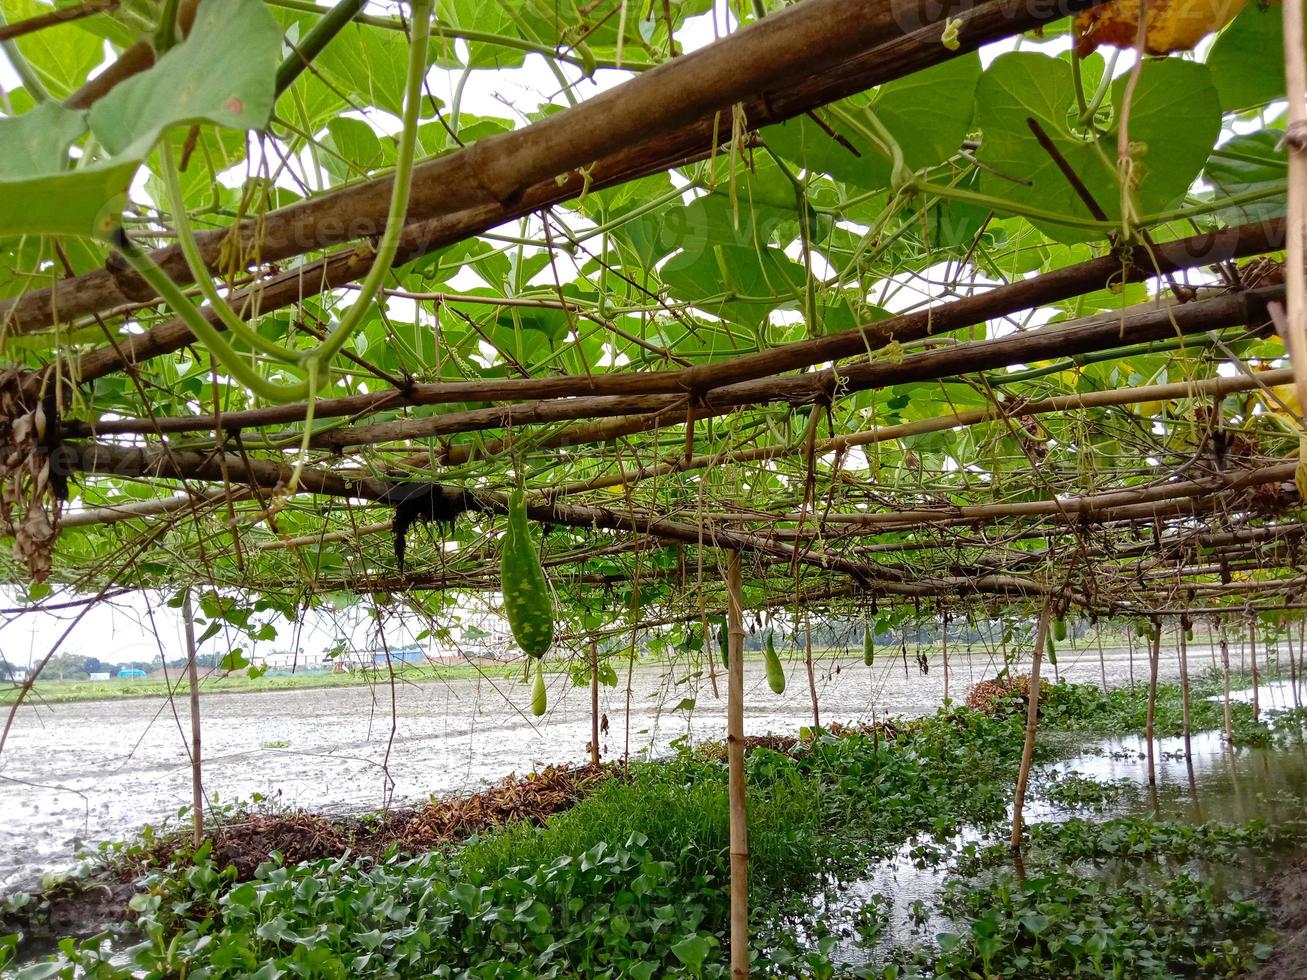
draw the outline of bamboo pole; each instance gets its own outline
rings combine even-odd
[[[1038,718],[1040,686],[1040,668],[1047,637],[1050,615],[1050,602],[1046,599],[1042,605],[1035,636],[1035,646],[1028,688],[1028,705],[1025,738],[1014,802],[1011,848],[1014,852],[1020,852],[1022,831],[1022,815],[1030,768],[1033,757]]]
[[[1257,652],[1256,621],[1254,616],[1249,618],[1249,651],[1252,680],[1253,716],[1255,721],[1260,720],[1260,707],[1259,674],[1257,658]]]
[[[1230,667],[1230,662],[1225,622],[1223,618],[1220,622],[1219,641],[1224,684],[1223,697],[1223,717],[1226,743],[1231,745],[1233,741],[1232,728],[1232,720],[1230,696],[1231,692]]]
[[[1307,667],[1307,652],[1303,648],[1303,640],[1307,638],[1307,623],[1299,618],[1298,625],[1298,675],[1299,683],[1303,678],[1303,669]],[[1302,696],[1296,686],[1294,688],[1294,705],[1302,708]]]
[[[806,643],[805,656],[805,664],[810,697],[814,728],[820,728],[819,700],[816,686],[813,659],[812,634],[810,617],[806,617],[805,622]]]
[[[949,702],[950,672],[948,641],[948,614],[942,615],[942,651],[944,678],[944,682],[943,701],[946,708]]]
[[[1292,629],[1286,622],[1285,635],[1285,642],[1288,649],[1290,672],[1291,693],[1294,706],[1299,708],[1300,704],[1298,685],[1298,676],[1297,661],[1292,638]]]
[[[1160,619],[1155,618],[1152,623],[1153,630],[1150,654],[1150,673],[1145,732],[1147,747],[1147,758],[1149,782],[1150,787],[1156,787],[1155,747],[1154,742],[1156,703],[1162,629]]]
[[[194,612],[190,588],[184,591],[182,611],[187,652],[187,670],[189,687],[191,743],[192,799],[192,845],[198,850],[203,840],[203,804],[200,707],[197,662],[197,647],[194,628]]]
[[[1127,633],[1128,666],[1129,672],[1129,686],[1132,694],[1135,688],[1134,649],[1134,633],[1132,627]]]
[[[1288,157],[1288,178],[1285,259],[1285,308],[1283,322],[1278,322],[1295,374],[1295,385],[1300,405],[1307,408],[1307,338],[1307,180],[1307,104],[1303,101],[1307,88],[1307,56],[1304,52],[1303,0],[1282,0],[1283,48],[1287,101],[1287,125],[1284,139]]]
[[[1096,630],[1097,634],[1097,643],[1100,666],[1100,675],[1102,688],[1105,694],[1108,692],[1108,682],[1106,677],[1105,664],[1105,659],[1102,635],[1102,625],[1099,623]]]
[[[1192,759],[1190,689],[1187,653],[1187,634],[1188,618],[1182,616],[1179,624],[1178,647],[1182,700],[1182,722],[1185,751],[1186,760]]]
[[[599,734],[599,676],[597,642],[592,638],[589,645],[590,651],[590,676],[591,722],[590,757],[591,765],[596,766],[600,765]]]
[[[729,550],[726,583],[728,599],[728,635],[729,643],[727,737],[729,777],[730,883],[730,951],[732,980],[749,977],[748,882],[749,865],[744,760],[743,702],[744,692],[743,660],[744,656],[744,635],[740,552]]]

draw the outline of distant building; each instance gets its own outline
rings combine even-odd
[[[95,681],[106,681],[111,679],[111,674],[107,671],[97,671],[95,672],[89,672],[87,675],[88,680]]]
[[[288,651],[275,651],[269,654],[255,653],[250,656],[250,662],[256,666],[260,666],[273,671],[286,671],[293,672],[322,670],[326,665],[320,661],[316,663],[301,650],[292,650]]]
[[[396,649],[371,651],[371,662],[373,667],[385,667],[388,663],[392,665],[407,664],[426,664],[428,660],[426,652],[417,647],[409,647]]]
[[[147,676],[145,671],[137,668],[120,669],[117,675],[119,679],[141,679]],[[92,679],[98,679],[96,674],[90,675]],[[107,674],[103,675],[107,678]]]

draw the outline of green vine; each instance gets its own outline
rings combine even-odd
[[[356,332],[391,269],[403,231],[416,153],[416,136],[430,27],[431,0],[412,0],[414,28],[407,69],[403,120],[388,216],[370,268],[355,301],[317,347],[304,351],[284,347],[263,337],[232,309],[218,292],[190,228],[176,164],[166,140],[160,143],[162,169],[179,243],[191,274],[216,316],[233,335],[268,357],[304,371],[306,381],[277,384],[261,375],[204,316],[148,254],[122,235],[111,243],[138,274],[162,297],[227,371],[259,397],[277,404],[314,397],[325,368]]]

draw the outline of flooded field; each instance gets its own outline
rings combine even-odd
[[[1033,771],[1024,813],[1025,823],[1056,822],[1088,816],[1096,820],[1139,815],[1191,823],[1260,821],[1270,824],[1307,820],[1307,743],[1300,738],[1278,746],[1230,748],[1218,730],[1194,733],[1188,760],[1183,737],[1159,738],[1154,743],[1155,785],[1150,787],[1146,740],[1134,736],[1098,739],[1068,757]],[[897,945],[930,940],[959,926],[940,912],[939,905],[948,879],[956,872],[954,860],[967,846],[1005,842],[1010,824],[987,828],[970,826],[945,839],[919,838],[907,842],[892,856],[876,864],[863,878],[838,884],[820,899],[833,930],[844,935],[834,958],[860,965],[884,956]],[[1249,855],[1242,866],[1201,865],[1203,876],[1219,881],[1224,891],[1254,892],[1264,884],[1274,855]],[[1089,807],[1070,805],[1054,793],[1060,781],[1086,779],[1113,786],[1109,801]],[[1292,686],[1286,681],[1259,687],[1259,699],[1269,712],[1293,706]],[[1085,874],[1128,880],[1138,871],[1126,861],[1085,867]],[[997,870],[1010,870],[1021,876],[1038,873],[1041,859],[1037,848],[1023,860],[1011,859]],[[867,908],[876,908],[880,926],[877,941],[866,942],[864,925]],[[1251,690],[1232,693],[1232,700],[1251,701]]]
[[[589,736],[589,693],[561,673],[549,677],[549,712],[538,720],[529,714],[529,686],[489,673],[480,680],[323,689],[204,696],[202,706],[205,788],[211,800],[234,802],[259,794],[315,810],[361,809],[472,789],[528,768],[527,759],[541,764],[582,761]],[[0,891],[71,862],[79,847],[119,838],[173,817],[190,801],[189,718],[186,700],[146,698],[24,706],[0,761]],[[930,713],[943,701],[944,672],[937,656],[924,676],[910,653],[908,666],[887,652],[870,670],[858,659],[818,660],[816,682],[823,721],[855,721]],[[631,755],[663,752],[676,738],[717,739],[725,732],[725,700],[714,698],[708,680],[661,666],[635,669],[632,682],[629,741]],[[802,664],[787,664],[788,688],[780,697],[768,689],[761,660],[746,663],[746,731],[793,733],[812,720],[810,699]],[[622,756],[626,743],[626,673],[619,669],[619,685],[599,691],[609,733],[601,739],[606,759]],[[950,654],[950,695],[960,700],[971,684],[997,671],[993,657]],[[1097,649],[1063,654],[1058,671],[1076,682],[1100,681]],[[1127,685],[1132,671],[1127,650],[1106,651],[1108,684]],[[1191,670],[1208,666],[1208,650],[1190,651]],[[1162,678],[1176,676],[1174,657],[1163,651]],[[1135,653],[1135,680],[1146,678],[1146,662]],[[687,697],[695,700],[693,710],[670,710]]]

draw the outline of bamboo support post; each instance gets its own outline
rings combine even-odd
[[[590,657],[590,683],[591,717],[590,760],[592,766],[598,766],[600,762],[599,735],[599,676],[597,642],[592,638],[589,643]]]
[[[1219,642],[1224,685],[1223,692],[1223,716],[1225,736],[1227,744],[1233,744],[1231,704],[1230,699],[1231,690],[1229,650],[1226,629],[1224,619],[1220,624]]]
[[[1040,668],[1047,639],[1050,615],[1050,603],[1046,600],[1042,605],[1035,636],[1035,645],[1028,688],[1028,703],[1025,739],[1014,801],[1011,849],[1015,852],[1020,852],[1022,831],[1022,815],[1030,768],[1032,762],[1038,721],[1040,686]]]
[[[1156,705],[1162,630],[1160,619],[1154,619],[1152,624],[1153,630],[1151,639],[1150,660],[1150,672],[1145,731],[1149,785],[1155,787],[1156,783],[1155,748],[1154,744]]]
[[[1304,48],[1303,0],[1282,0],[1283,48],[1287,101],[1287,122],[1284,140],[1288,153],[1287,221],[1285,247],[1285,316],[1277,319],[1295,373],[1295,385],[1300,405],[1307,407],[1307,331],[1307,103],[1303,100],[1307,92],[1307,55]]]
[[[1097,627],[1097,644],[1100,666],[1100,676],[1102,688],[1105,694],[1108,692],[1108,683],[1106,675],[1105,662],[1105,658],[1102,635],[1102,628],[1101,623]]]
[[[812,634],[810,618],[806,618],[806,634],[805,657],[805,664],[810,697],[814,728],[820,728],[819,700],[815,680],[813,657]]]
[[[1135,648],[1133,631],[1128,630],[1126,635],[1127,639],[1128,662],[1129,678],[1129,688],[1133,694],[1135,687],[1135,680],[1134,657]]]
[[[1307,638],[1307,623],[1299,618],[1298,625],[1298,679],[1299,683],[1303,681],[1303,669],[1307,667],[1307,652],[1303,648],[1303,640]],[[1298,688],[1294,686],[1294,707],[1302,707],[1302,694]]]
[[[1285,643],[1288,649],[1288,654],[1290,678],[1290,694],[1295,707],[1299,707],[1298,678],[1297,660],[1292,637],[1292,630],[1286,623],[1285,636]]]
[[[1254,721],[1260,720],[1260,707],[1259,674],[1257,655],[1257,647],[1256,624],[1255,618],[1249,618],[1249,656],[1252,684],[1252,700]]]
[[[1182,617],[1179,624],[1178,643],[1178,653],[1182,700],[1182,722],[1185,751],[1186,760],[1192,759],[1192,745],[1190,691],[1187,650],[1187,630],[1189,621],[1186,617]]]
[[[189,701],[191,741],[192,801],[192,845],[198,850],[203,840],[203,803],[201,737],[201,728],[197,663],[197,647],[194,628],[194,613],[191,593],[188,588],[184,593],[182,610],[187,651],[187,670],[189,689]]]
[[[749,866],[744,759],[743,702],[744,694],[744,634],[742,600],[741,560],[739,552],[731,549],[728,553],[726,584],[728,603],[728,636],[729,644],[727,738],[729,777],[730,895],[730,952],[732,980],[749,977],[748,878]]]
[[[944,677],[944,683],[943,700],[946,707],[950,699],[950,671],[948,641],[948,617],[946,613],[942,618],[942,653]]]

